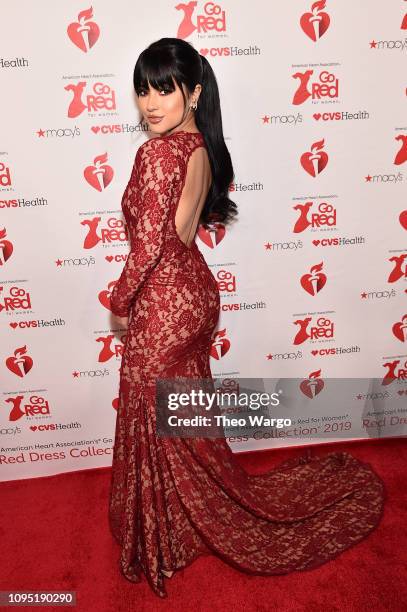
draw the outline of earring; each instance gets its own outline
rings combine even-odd
[[[197,102],[195,101],[194,103],[190,105],[190,108],[195,111],[197,108]]]

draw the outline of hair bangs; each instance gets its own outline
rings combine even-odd
[[[174,65],[173,59],[169,56],[164,56],[163,51],[155,52],[152,50],[146,49],[140,56],[136,64],[134,72],[134,88],[137,93],[142,90],[148,90],[149,85],[157,90],[175,91],[174,80],[182,90],[182,83],[179,72]]]

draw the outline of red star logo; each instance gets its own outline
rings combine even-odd
[[[372,178],[372,176],[368,175],[365,177],[366,182],[371,182]]]
[[[365,299],[367,298],[367,293],[365,292],[364,291],[361,295],[362,298]]]
[[[56,261],[57,266],[61,266],[63,262],[61,262],[63,261],[59,259],[57,260]]]
[[[263,123],[269,123],[269,121],[270,117],[268,116],[263,116],[262,119]]]
[[[273,244],[267,243],[266,242],[265,247],[267,250],[271,249],[272,245]]]
[[[362,399],[362,395],[360,394],[356,396],[358,400],[361,400]]]
[[[76,371],[74,372],[73,373],[73,377],[78,377],[79,375],[80,374]]]
[[[39,137],[43,137],[45,136],[45,132],[41,129],[38,131],[37,132],[37,133]]]
[[[272,354],[268,354],[267,357],[268,360],[272,360],[273,356],[272,358]]]
[[[377,45],[376,40],[375,42],[374,40],[370,42],[370,47],[372,48],[376,48]]]

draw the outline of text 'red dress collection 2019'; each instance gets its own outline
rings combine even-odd
[[[308,451],[301,457],[288,460],[262,475],[249,475],[238,463],[225,439],[158,437],[156,432],[155,389],[156,378],[211,378],[210,349],[220,310],[220,298],[217,283],[195,241],[189,247],[177,236],[175,215],[186,178],[189,158],[195,149],[206,145],[202,133],[179,131],[150,139],[139,147],[129,182],[123,195],[122,207],[128,227],[131,249],[120,277],[111,294],[112,313],[129,319],[120,371],[119,401],[116,425],[109,509],[110,528],[121,549],[120,570],[129,581],[140,582],[143,572],[155,594],[167,598],[162,570],[170,571],[184,568],[201,554],[214,554],[235,568],[249,574],[274,575],[315,568],[366,537],[379,523],[383,510],[384,484],[371,468],[344,451],[316,458]]]

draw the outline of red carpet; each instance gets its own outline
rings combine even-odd
[[[313,447],[313,454],[318,455],[333,451],[346,450],[373,467],[385,482],[387,498],[382,523],[368,538],[327,564],[315,570],[298,572],[283,576],[267,577],[246,575],[228,566],[214,556],[200,557],[187,568],[176,573],[167,583],[168,598],[162,601],[152,593],[146,582],[134,585],[121,577],[118,568],[119,548],[110,534],[107,517],[110,468],[28,480],[0,483],[1,504],[0,525],[2,552],[0,590],[76,590],[77,608],[57,607],[23,607],[24,610],[62,610],[74,609],[79,612],[127,612],[165,610],[225,611],[332,612],[396,612],[407,609],[407,534],[405,509],[407,505],[407,447],[405,438],[364,442],[329,444]],[[250,473],[263,472],[284,460],[303,453],[305,449],[297,448],[237,455],[238,460]]]

